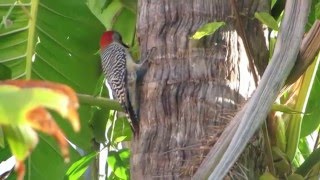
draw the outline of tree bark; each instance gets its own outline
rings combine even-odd
[[[132,141],[131,179],[190,179],[193,174],[209,150],[214,144],[226,125],[241,106],[251,95],[256,88],[255,75],[260,76],[263,72],[268,60],[268,53],[262,27],[254,18],[254,12],[259,11],[269,11],[268,1],[256,1],[246,0],[238,1],[236,5],[240,15],[242,27],[238,24],[231,7],[231,1],[193,0],[174,1],[170,0],[138,0],[138,35],[143,55],[153,47],[157,48],[150,59],[150,63],[141,85],[140,106],[140,135]],[[262,166],[261,149],[261,142],[259,136],[251,141],[252,142],[229,175],[238,179],[253,178],[258,176]],[[204,37],[200,40],[191,40],[190,38],[197,29],[203,25],[215,21],[223,21],[227,24],[218,30],[214,35]],[[250,64],[247,53],[250,53],[254,61],[254,69]],[[240,27],[245,31],[245,37],[238,35]],[[247,46],[243,43],[247,41]]]

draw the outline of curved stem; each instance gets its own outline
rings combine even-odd
[[[27,80],[31,79],[32,65],[32,59],[34,55],[34,48],[35,42],[34,44],[35,38],[35,32],[36,26],[37,12],[38,8],[39,0],[32,0],[31,3],[31,11],[28,27],[29,25],[28,38],[27,44],[26,61],[26,78]],[[22,7],[23,9],[23,6]]]
[[[112,100],[105,98],[101,97],[97,97],[89,95],[81,94],[77,94],[77,96],[81,104],[85,104],[93,106],[99,106],[114,110],[118,111],[122,111],[123,113],[123,110],[121,106],[116,100]]]

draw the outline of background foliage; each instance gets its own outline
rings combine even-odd
[[[122,33],[127,33],[124,36],[125,41],[130,45],[133,41],[135,18],[134,14],[135,4],[133,0],[128,3],[105,1],[105,5],[97,4],[102,1],[72,0],[68,1],[59,0],[55,1],[47,0],[23,0],[19,1],[11,0],[5,0],[0,2],[0,16],[3,17],[0,28],[0,57],[1,79],[15,79],[19,78],[23,79],[27,78],[58,82],[71,86],[77,93],[97,96],[102,95],[107,96],[107,94],[103,89],[103,84],[101,76],[99,50],[99,42],[100,36],[104,30],[113,28],[117,29]],[[52,138],[40,133],[40,142],[27,161],[27,175],[28,179],[62,179],[70,165],[84,155],[92,152],[94,146],[92,142],[94,138],[103,139],[105,129],[108,118],[109,109],[89,105],[82,103],[79,110],[81,123],[81,131],[75,134],[69,125],[61,117],[53,113],[55,118],[60,126],[66,134],[69,140],[77,146],[77,149],[70,148],[71,154],[71,160],[69,164],[65,164],[56,143]],[[7,145],[6,148],[0,150],[0,155],[2,161],[10,156],[10,152]],[[112,17],[112,19],[103,19],[102,15]],[[97,16],[101,16],[101,22],[93,13],[94,11]],[[35,7],[38,8],[36,12],[31,9]],[[118,22],[126,20],[126,24]],[[92,5],[97,6],[96,12]],[[30,19],[36,19],[36,24]],[[30,33],[34,28],[34,34]],[[33,39],[34,43],[29,44]],[[33,55],[28,58],[28,54]],[[123,120],[119,124],[123,125]],[[116,128],[121,129],[117,125]]]

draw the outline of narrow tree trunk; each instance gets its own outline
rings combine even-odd
[[[139,0],[138,7],[138,34],[143,55],[153,47],[157,48],[151,60],[150,65],[141,86],[140,108],[140,136],[132,141],[131,179],[190,179],[193,174],[209,150],[214,144],[226,125],[240,107],[251,95],[255,89],[254,72],[260,76],[267,61],[267,49],[261,25],[254,18],[254,11],[267,11],[268,6],[264,5],[269,2],[245,0],[238,1],[237,7],[241,17],[241,21],[247,37],[248,47],[257,67],[250,66],[244,43],[244,39],[239,36],[239,26],[232,12],[230,1],[194,0]],[[239,165],[234,166],[235,172],[231,175],[240,178],[257,177],[262,160],[254,157],[260,157],[261,150],[260,143],[251,145],[242,157]],[[200,40],[190,40],[191,35],[200,27],[205,24],[214,21],[223,21],[227,24],[211,36],[207,36]]]

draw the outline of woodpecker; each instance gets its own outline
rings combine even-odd
[[[136,136],[139,132],[138,105],[137,100],[137,85],[136,87],[137,79],[137,73],[141,65],[134,62],[128,50],[128,46],[125,45],[122,41],[121,35],[115,31],[107,31],[103,33],[100,42],[100,52],[102,68],[103,72],[106,77],[107,81],[106,81],[111,89],[113,97],[119,102],[127,113],[130,124],[134,134]]]

